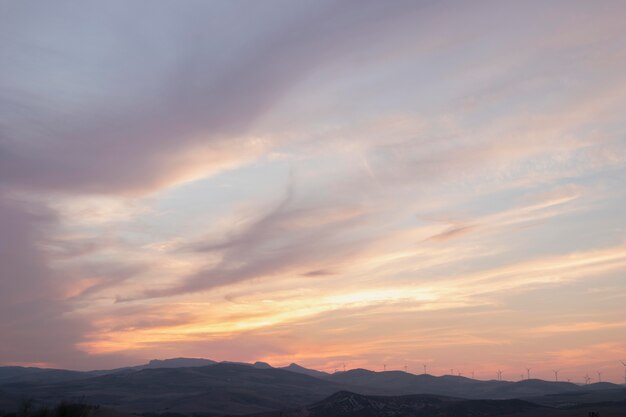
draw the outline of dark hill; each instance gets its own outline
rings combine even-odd
[[[252,366],[259,369],[269,369],[273,368],[272,366],[265,362],[256,361]]]
[[[446,397],[423,395],[395,396],[367,396],[343,391],[335,394],[322,401],[300,409],[263,414],[263,417],[401,417],[463,417],[468,416],[477,417],[506,416],[538,409],[542,406],[519,400],[464,400]]]
[[[383,393],[406,394],[427,394],[471,398],[492,398],[491,393],[498,388],[512,383],[501,381],[480,381],[458,376],[448,376],[436,377],[428,374],[416,375],[400,371],[374,372],[363,369],[355,369],[350,371],[332,374],[328,379],[349,386],[363,387]]]
[[[583,390],[580,386],[569,382],[555,382],[536,379],[531,379],[506,384],[495,388],[491,391],[494,398],[517,398],[533,396],[546,395],[565,392],[574,392]]]
[[[84,372],[59,369],[51,369],[30,367],[8,366],[6,367],[0,367],[0,385],[11,383],[37,383],[42,382],[51,383],[75,380],[85,378],[90,376],[88,373]]]
[[[167,368],[194,367],[198,367],[212,365],[218,363],[215,361],[207,359],[193,358],[173,358],[171,359],[160,360],[156,359],[152,360],[146,365],[135,367],[135,369],[144,369]]]
[[[399,371],[375,372],[363,369],[356,369],[329,375],[327,379],[347,386],[363,388],[386,395],[431,394],[473,399],[507,399],[531,397],[568,392],[575,392],[598,391],[617,388],[617,385],[605,383],[582,386],[567,382],[556,382],[533,379],[516,382],[491,380],[485,381],[450,375],[438,377],[426,374],[417,375]]]
[[[242,414],[302,406],[324,398],[343,388],[339,384],[280,369],[259,369],[252,366],[221,363],[205,367],[144,369],[132,372],[121,372],[75,381],[70,381],[53,384],[19,384],[3,385],[3,390],[17,398],[27,396],[43,403],[53,404],[63,399],[113,407],[129,412],[186,413],[199,412],[221,414]]]
[[[626,388],[622,387],[611,389],[591,390],[587,389],[558,393],[528,398],[529,401],[540,404],[557,407],[566,407],[573,406],[577,404],[605,403],[610,402],[622,402],[626,401]]]
[[[279,368],[289,371],[303,374],[311,376],[318,378],[327,378],[331,375],[327,373],[303,367],[295,363],[291,363],[291,364],[285,367]]]

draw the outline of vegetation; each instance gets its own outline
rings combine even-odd
[[[32,400],[24,400],[20,405],[19,409],[15,412],[5,413],[0,410],[0,417],[92,417],[94,413],[99,407],[80,403],[71,403],[66,401],[62,401],[57,405],[53,407],[45,406],[36,406]]]

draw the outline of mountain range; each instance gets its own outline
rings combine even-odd
[[[192,358],[176,358],[163,360],[153,360],[144,365],[86,372],[52,369],[13,367],[0,367],[0,410],[14,411],[23,399],[31,399],[38,404],[53,404],[61,400],[102,405],[122,412],[146,415],[172,414],[205,416],[246,415],[281,412],[285,415],[358,415],[368,416],[405,415],[438,416],[457,415],[462,407],[472,407],[471,415],[486,416],[493,410],[500,410],[498,416],[521,407],[526,412],[600,402],[626,401],[626,388],[608,383],[582,385],[533,379],[516,382],[491,380],[485,381],[458,376],[417,375],[401,371],[373,372],[362,368],[331,374],[303,367],[294,363],[282,368],[275,368],[264,362],[249,363],[223,362]],[[358,413],[345,404],[361,404]],[[401,408],[405,414],[392,414]],[[326,414],[318,414],[330,409]]]

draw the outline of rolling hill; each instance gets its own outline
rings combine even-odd
[[[416,375],[400,371],[375,372],[363,369],[356,369],[330,375],[326,379],[346,386],[362,388],[387,394],[392,393],[397,395],[422,394],[442,395],[455,397],[477,399],[505,399],[522,398],[559,393],[574,392],[587,392],[621,388],[617,385],[607,383],[582,386],[567,382],[556,382],[534,379],[515,382],[490,380],[485,381],[450,375],[438,377],[426,374]]]
[[[113,407],[130,412],[167,412],[188,413],[197,412],[223,414],[242,414],[302,406],[321,399],[344,388],[337,383],[302,374],[279,369],[260,369],[247,365],[221,363],[203,367],[141,369],[136,371],[118,372],[105,375],[55,383],[14,383],[1,386],[5,393],[16,399],[27,397],[42,403],[53,404],[63,399]]]

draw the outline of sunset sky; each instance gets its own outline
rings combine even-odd
[[[241,1],[0,1],[0,363],[81,369],[97,369],[139,364],[154,358],[191,357],[301,365],[331,372],[336,368],[403,369],[440,375],[451,371],[491,380],[501,368],[504,379],[516,380],[531,367],[531,376],[553,380],[553,369],[561,369],[560,378],[580,382],[585,376],[623,383],[626,334],[626,1]]]

